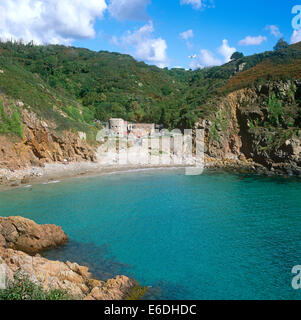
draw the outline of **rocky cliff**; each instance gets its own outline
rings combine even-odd
[[[0,218],[0,265],[4,266],[6,276],[8,280],[13,281],[16,274],[20,274],[28,276],[30,281],[42,286],[44,290],[57,289],[61,289],[67,291],[74,299],[95,300],[120,300],[124,299],[131,294],[133,289],[140,287],[136,281],[125,276],[118,276],[105,282],[93,278],[87,267],[78,265],[77,263],[55,261],[51,261],[42,257],[37,253],[47,248],[55,247],[66,242],[68,238],[60,227],[52,225],[38,225],[33,221],[19,217],[10,217],[8,218]],[[26,252],[37,255],[30,255]]]
[[[264,84],[255,85],[251,88],[242,89],[231,93],[217,101],[211,102],[218,111],[209,119],[201,119],[196,127],[205,129],[205,151],[208,156],[225,161],[245,161],[250,159],[250,162],[261,165],[272,172],[283,174],[290,174],[301,175],[301,132],[300,128],[301,118],[300,100],[301,86],[301,81],[287,81],[267,82]]]
[[[6,135],[0,135],[0,168],[7,168],[15,170],[24,168],[28,166],[43,166],[47,163],[59,162],[64,163],[70,162],[91,161],[96,161],[95,149],[88,144],[85,138],[85,134],[70,131],[64,131],[60,134],[57,132],[55,123],[51,121],[40,120],[34,112],[24,108],[23,103],[19,101],[18,104],[21,114],[21,119],[23,127],[23,139],[12,138]]]

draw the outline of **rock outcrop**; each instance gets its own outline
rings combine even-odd
[[[68,237],[64,232],[61,227],[53,225],[39,225],[32,221],[28,219],[21,217],[15,217],[1,218],[0,216],[0,246],[23,251],[30,254],[34,254],[46,249],[58,247],[60,245],[64,244],[68,241]]]
[[[55,289],[61,289],[67,291],[72,298],[79,300],[83,299],[88,300],[124,300],[134,287],[138,285],[136,281],[125,276],[118,276],[105,282],[98,280],[92,278],[87,267],[81,266],[76,263],[55,261],[51,261],[40,256],[31,256],[23,252],[0,247],[0,259],[6,266],[6,275],[9,280],[13,281],[15,273],[27,275],[31,281],[42,286],[44,290]]]
[[[301,175],[301,132],[300,128],[301,114],[298,106],[298,102],[300,98],[297,94],[299,89],[301,89],[301,83],[297,81],[281,81],[275,82],[271,81],[263,85],[254,85],[254,87],[242,89],[231,93],[218,101],[214,101],[217,111],[214,116],[209,119],[200,120],[196,127],[205,129],[205,153],[212,158],[222,160],[223,162],[228,161],[252,162],[260,166],[260,170],[264,167],[268,171],[281,174],[288,174]],[[279,113],[279,125],[271,124],[271,116],[269,108],[269,100],[272,95],[276,97],[285,113]]]
[[[48,248],[57,246],[65,243],[68,239],[66,235],[60,227],[53,225],[39,225],[32,221],[21,217],[9,217],[7,218],[0,218],[0,264],[5,266],[5,272],[7,279],[13,281],[16,274],[20,274],[28,276],[31,281],[42,286],[44,290],[57,289],[65,290],[73,299],[98,300],[121,300],[130,295],[132,290],[139,285],[136,281],[125,276],[118,276],[105,282],[97,279],[93,279],[89,271],[88,267],[78,265],[77,263],[54,261],[49,260],[37,254],[35,256],[31,255]]]
[[[62,163],[71,162],[96,161],[96,149],[90,146],[83,137],[83,133],[75,133],[70,131],[66,131],[59,135],[56,131],[56,125],[50,121],[47,122],[39,119],[36,114],[20,107],[24,132],[22,142],[0,134],[0,168],[7,168],[13,170],[22,169],[26,167],[42,167],[47,163]]]
[[[105,282],[100,283],[100,285],[95,286],[91,291],[83,300],[122,300],[126,298],[130,293],[132,289],[138,285],[136,281],[125,276],[118,276]]]

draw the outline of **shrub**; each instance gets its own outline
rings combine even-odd
[[[280,117],[284,115],[284,110],[283,108],[280,100],[278,100],[275,94],[272,94],[272,95],[269,99],[268,107],[269,115],[268,117],[272,125],[279,126],[280,122]]]
[[[229,124],[229,120],[227,119],[227,115],[225,111],[224,110],[220,112],[219,113],[216,118],[213,122],[209,132],[210,137],[215,141],[219,142],[220,138],[219,131],[225,132],[226,131]]]
[[[42,286],[36,284],[29,280],[29,277],[20,273],[16,273],[14,276],[14,281],[8,281],[7,289],[0,290],[0,300],[71,300],[72,298],[66,291],[62,290],[52,289],[48,291],[43,290]]]

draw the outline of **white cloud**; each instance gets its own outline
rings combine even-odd
[[[219,58],[215,57],[215,54],[209,50],[203,49],[201,50],[199,55],[189,57],[193,59],[191,63],[190,64],[190,68],[193,69],[204,68],[206,67],[219,66],[230,61],[233,53],[236,52],[236,48],[233,48],[229,46],[228,40],[224,39],[221,46],[217,49],[217,53],[219,53],[223,58],[223,60]]]
[[[223,64],[221,63],[223,62],[219,59],[214,57],[214,55],[211,51],[204,49],[202,49],[196,59],[191,62],[190,65],[191,69],[195,69],[215,66]]]
[[[110,0],[109,7],[109,11],[111,15],[115,18],[119,20],[147,20],[148,18],[146,11],[146,7],[151,3],[151,0]]]
[[[110,43],[116,46],[120,45],[119,44],[119,41],[117,37],[116,36],[112,36],[109,40],[110,40]]]
[[[197,10],[202,8],[204,5],[203,0],[181,0],[181,5],[186,5],[186,4],[194,6],[192,7]]]
[[[180,37],[185,40],[189,40],[189,39],[194,37],[194,34],[192,29],[191,29],[189,30],[188,30],[184,32],[180,33]]]
[[[5,40],[12,39],[17,40],[22,39],[26,42],[33,41],[38,44],[54,43],[63,44],[69,44],[76,39],[91,38],[95,36],[94,23],[97,18],[102,18],[103,14],[107,7],[105,0],[36,0],[16,0],[12,1],[1,1],[0,6],[3,21],[0,25],[0,39]]]
[[[126,48],[132,47],[134,50],[133,54],[136,59],[142,60],[148,63],[157,65],[157,66],[162,68],[169,65],[167,56],[166,52],[167,48],[167,45],[165,40],[161,38],[156,38],[153,36],[154,30],[153,22],[149,21],[148,23],[136,31],[132,32],[128,31],[126,35],[122,37],[121,42],[122,46]]]
[[[186,44],[189,49],[192,49],[194,47],[192,43],[188,40],[194,38],[194,33],[192,29],[191,29],[189,30],[188,30],[184,32],[180,33],[180,37],[187,42],[186,43]]]
[[[267,37],[259,35],[259,36],[256,37],[248,36],[244,39],[239,41],[239,45],[242,46],[248,46],[255,45],[259,45],[265,41],[267,41]]]
[[[265,30],[266,30],[270,31],[271,35],[272,35],[277,38],[279,38],[283,36],[283,35],[280,31],[279,27],[275,25],[270,25],[266,26]]]
[[[226,63],[230,61],[231,59],[232,54],[237,51],[236,48],[232,47],[229,46],[228,40],[224,39],[222,43],[221,47],[218,48],[218,52],[224,57],[224,62]]]
[[[183,5],[190,5],[196,10],[200,10],[206,8],[214,8],[214,0],[180,0],[180,4]]]
[[[294,31],[291,37],[291,44],[294,44],[301,41],[301,29],[297,30],[294,30]]]

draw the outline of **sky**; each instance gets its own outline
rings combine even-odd
[[[62,44],[88,48],[95,51],[103,50],[130,54],[138,60],[160,67],[179,67],[187,69],[194,69],[220,65],[229,61],[232,54],[236,51],[242,52],[246,55],[272,50],[276,42],[282,37],[289,43],[301,42],[301,1],[281,0],[140,0],[0,0],[0,40],[14,39],[28,42],[32,40],[37,44]],[[297,5],[295,9],[293,14],[292,9]]]

